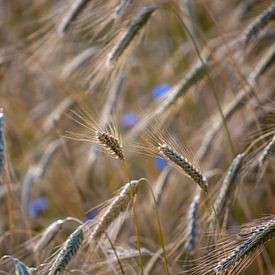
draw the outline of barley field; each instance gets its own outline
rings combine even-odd
[[[81,274],[167,274],[247,274],[275,274],[275,184],[274,180],[275,126],[275,2],[271,0],[12,0],[0,0],[0,265],[0,274],[30,275]]]

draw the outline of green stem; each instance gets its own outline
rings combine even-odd
[[[221,227],[217,213],[214,205],[209,193],[207,191],[206,195],[207,193],[207,197],[208,203],[209,203],[212,210],[214,214],[218,230],[221,235]]]
[[[225,129],[226,134],[228,143],[231,151],[232,155],[235,156],[235,150],[230,132],[224,115],[216,90],[214,83],[207,69],[206,72],[206,73],[208,81],[212,89],[211,90],[214,96],[218,109],[219,112],[222,119],[223,125]],[[200,60],[204,65],[205,63],[200,53],[199,49],[193,36],[187,27],[184,22],[182,22],[186,31],[191,39],[193,43],[195,50]]]
[[[125,274],[125,271],[124,270],[121,262],[116,251],[116,249],[111,240],[106,232],[105,231],[105,235],[107,239],[111,246],[117,260],[120,267],[121,273],[124,274]]]
[[[164,260],[164,265],[165,271],[167,275],[171,275],[170,274],[168,266],[167,256],[165,246],[165,241],[160,220],[160,218],[157,205],[156,199],[154,195],[154,193],[150,185],[149,181],[145,181],[147,182],[147,185],[151,193],[154,203],[157,218],[159,233],[160,239],[162,247]]]
[[[139,256],[139,263],[141,274],[142,275],[144,275],[144,270],[142,256],[141,252],[141,248],[139,234],[139,230],[137,222],[136,213],[136,211],[134,203],[134,197],[132,185],[130,184],[131,201],[133,216],[133,222],[135,226],[135,231],[137,243],[138,252]],[[124,169],[128,178],[129,182],[131,181],[130,174],[127,166],[125,162],[123,162],[124,166]]]

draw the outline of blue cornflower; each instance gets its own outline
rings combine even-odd
[[[163,170],[168,164],[167,160],[164,159],[160,157],[156,157],[155,159],[155,163],[156,167],[160,170]]]
[[[167,83],[162,83],[164,84],[161,84],[154,86],[153,91],[153,97],[158,100],[163,98],[163,97],[167,96],[170,91],[172,87],[171,85]]]
[[[91,220],[95,218],[97,216],[98,212],[97,208],[95,208],[91,210],[86,213],[86,214],[85,220],[88,221],[86,220]]]
[[[130,128],[134,126],[134,125],[138,123],[139,119],[137,115],[135,113],[131,112],[128,112],[124,114],[122,118],[122,124],[124,128]]]
[[[42,196],[39,197],[30,203],[29,209],[29,213],[31,217],[37,217],[43,212],[48,209],[48,201],[46,197]]]

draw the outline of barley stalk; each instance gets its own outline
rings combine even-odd
[[[28,267],[21,261],[17,259],[15,260],[16,274],[17,275],[31,275],[31,274]]]
[[[126,184],[125,185],[121,190],[119,194],[114,198],[110,205],[104,213],[93,230],[90,236],[90,240],[99,240],[102,235],[107,229],[112,222],[118,217],[121,212],[125,211],[131,199],[131,192],[133,192],[133,196],[137,193],[140,183],[145,180],[142,178],[138,180],[133,180]]]
[[[263,11],[263,13],[254,21],[249,25],[245,32],[244,39],[244,45],[246,46],[251,42],[252,38],[257,36],[260,31],[272,20],[274,19],[275,15],[275,4],[272,4],[270,7]]]
[[[155,6],[149,6],[141,9],[141,10],[138,14],[134,19],[133,23],[130,26],[127,31],[115,47],[114,49],[110,54],[109,58],[109,62],[112,62],[118,59],[123,53],[133,40],[140,30],[147,22],[156,8]]]
[[[123,86],[125,79],[125,75],[122,71],[118,76],[114,84],[109,92],[108,97],[105,104],[104,103],[104,107],[100,116],[100,127],[101,129],[105,129],[111,121],[115,113],[115,111],[119,102],[119,99],[121,94],[123,90]],[[88,167],[94,167],[98,156],[98,152],[97,152],[95,147],[93,146],[92,145],[89,151],[88,162]]]
[[[124,72],[120,72],[117,77],[114,84],[110,90],[105,104],[101,115],[100,124],[101,128],[105,128],[111,120],[112,117],[115,113],[116,108],[118,105],[121,93],[122,93],[125,80],[126,76]]]
[[[29,203],[31,199],[32,189],[33,184],[39,180],[43,177],[51,161],[58,150],[61,146],[63,141],[60,139],[61,140],[56,140],[50,143],[43,155],[38,164],[36,165],[31,166],[27,172],[26,176],[24,177],[22,186],[21,199],[22,207],[26,215],[28,216],[28,209]]]
[[[116,156],[116,158],[121,159],[119,160],[124,160],[124,157],[122,148],[117,138],[116,138],[112,135],[106,132],[104,132],[96,131],[96,139],[112,154]]]
[[[200,205],[201,193],[201,189],[197,189],[196,192],[192,202],[188,210],[187,217],[187,227],[185,235],[186,236],[185,240],[185,246],[184,246],[186,253],[190,254],[194,252],[198,235],[199,218],[200,214]]]
[[[58,27],[57,32],[61,35],[63,35],[68,29],[72,23],[77,17],[84,8],[85,6],[89,1],[90,0],[74,0],[74,2],[70,9],[68,11],[63,18],[59,26]]]
[[[53,129],[52,128],[56,126],[60,120],[63,114],[71,107],[72,107],[75,102],[73,98],[71,97],[67,97],[61,101],[57,106],[48,116],[43,126],[45,132],[48,132]]]
[[[224,115],[226,120],[229,120],[249,99],[253,92],[253,88],[255,87],[257,79],[264,73],[271,64],[275,56],[275,46],[272,46],[261,59],[257,64],[253,71],[249,75],[247,80],[248,84],[243,87],[233,101],[228,104],[225,108]],[[199,149],[198,156],[199,161],[204,161],[211,149],[216,136],[219,132],[222,127],[222,120],[217,120],[213,125],[207,133]]]
[[[259,169],[263,167],[264,164],[270,155],[272,155],[273,152],[275,147],[275,136],[274,134],[271,140],[265,147],[263,151],[259,157],[258,163],[259,167]]]
[[[7,259],[11,259],[14,262],[15,266],[15,274],[18,275],[30,275],[34,273],[30,270],[34,270],[34,268],[30,268],[26,266],[23,262],[18,259],[14,257],[9,255],[6,255],[2,257],[1,260]]]
[[[76,71],[83,65],[93,58],[98,51],[98,48],[94,47],[90,47],[82,52],[72,59],[69,63],[65,65],[63,70],[62,71],[61,75],[63,79],[67,79]]]
[[[206,71],[210,68],[211,64],[209,60],[205,59],[203,63],[201,62],[194,65],[190,70],[171,90],[171,91],[165,100],[154,110],[150,116],[146,118],[134,127],[131,131],[131,136],[136,139],[142,131],[157,117],[163,117],[167,112],[173,106],[182,98],[183,98],[191,87],[201,79],[202,79]]]
[[[231,252],[229,256],[225,258],[218,262],[216,266],[212,269],[215,274],[228,274],[229,271],[232,270],[242,263],[243,260],[248,257],[250,253],[254,251],[262,245],[263,245],[274,237],[275,229],[275,220],[274,218],[256,227],[249,235],[247,239]]]
[[[177,152],[172,148],[166,144],[159,144],[158,148],[161,154],[167,159],[172,162],[175,166],[180,168],[188,175],[206,192],[208,192],[208,184],[206,179],[196,167],[191,163],[183,156]]]
[[[196,248],[199,230],[200,210],[200,204],[202,192],[202,190],[198,185],[196,189],[191,203],[188,208],[187,213],[187,224],[186,229],[183,236],[180,236],[179,240],[176,240],[175,244],[174,244],[170,253],[176,256],[171,256],[173,257],[173,261],[177,261],[182,254],[183,253],[175,254],[177,250],[183,246],[185,254],[191,255],[193,254]]]
[[[239,171],[241,167],[245,154],[238,154],[234,159],[231,164],[226,174],[222,183],[221,189],[217,198],[215,201],[214,205],[218,218],[221,219],[222,217],[222,213],[225,207],[227,202],[229,202],[236,188],[237,182],[236,184],[236,179]],[[215,216],[214,218],[213,212],[211,216],[211,221],[210,228],[213,229],[215,225],[216,221]]]
[[[199,62],[196,64],[194,66],[178,84],[174,87],[172,91],[168,96],[166,100],[162,103],[157,112],[157,115],[161,114],[171,107],[171,106],[175,104],[177,100],[185,94],[191,86],[192,86],[202,78],[205,74],[210,65],[210,60],[209,62],[206,58],[203,63]]]
[[[116,16],[120,16],[126,9],[126,8],[134,2],[134,0],[121,0],[119,5],[116,7],[115,12]]]
[[[84,231],[86,224],[82,224],[72,233],[64,244],[62,248],[58,254],[54,262],[51,266],[49,271],[49,275],[54,275],[65,268],[76,254],[82,245],[82,244],[84,240]]]
[[[257,81],[259,77],[263,75],[272,64],[274,60],[275,56],[275,44],[268,49],[258,62],[254,69],[251,73],[248,78],[248,84],[252,85]]]
[[[38,252],[42,250],[44,248],[54,239],[57,234],[61,229],[64,223],[64,220],[59,219],[48,226],[43,232],[41,237],[35,244],[33,248],[34,253],[35,252]]]
[[[184,0],[179,2],[183,13],[185,15],[183,18],[185,24],[192,34],[194,38],[195,43],[201,48],[200,33],[199,35],[198,28],[198,15],[194,6],[194,2],[193,4],[192,1],[188,0]]]

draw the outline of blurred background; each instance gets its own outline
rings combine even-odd
[[[55,220],[74,217],[82,221],[95,219],[100,212],[100,205],[114,196],[115,192],[131,179],[147,178],[158,200],[158,208],[166,244],[182,243],[181,247],[167,257],[172,273],[185,272],[189,274],[187,261],[204,255],[205,235],[208,231],[209,213],[206,198],[202,198],[197,242],[190,256],[184,245],[190,219],[188,211],[197,191],[196,183],[170,166],[166,160],[151,152],[153,146],[139,137],[144,135],[148,140],[148,132],[158,137],[165,127],[171,139],[176,139],[179,146],[188,148],[188,158],[194,159],[208,180],[211,197],[215,201],[219,194],[225,174],[233,159],[242,152],[247,153],[235,179],[234,191],[224,215],[223,229],[233,228],[233,234],[239,231],[241,225],[274,214],[274,171],[271,145],[269,156],[261,162],[261,156],[274,135],[274,59],[275,53],[274,2],[246,0],[239,1],[197,0],[110,1],[88,0],[74,10],[79,1],[27,0],[0,1],[0,105],[3,115],[0,119],[0,158],[4,160],[1,173],[0,200],[1,256],[8,254],[16,256],[30,266],[47,263],[48,258],[76,227],[76,222],[68,222],[49,246],[41,251],[39,257],[29,252],[29,244],[33,244],[41,232]],[[160,248],[159,230],[149,189],[144,184],[135,200],[141,245],[152,254],[143,256],[145,265]],[[104,129],[112,122],[121,138],[126,157],[125,164],[106,153],[93,141],[94,129]],[[273,274],[275,261],[274,240],[251,265],[244,274]],[[118,245],[136,248],[135,230],[131,217],[127,217],[116,241]],[[127,259],[132,267],[126,274],[138,273],[138,257]],[[82,264],[84,274],[93,274],[81,260],[75,261],[74,267],[80,269]],[[160,263],[150,269],[150,274],[165,274]],[[90,129],[83,126],[77,114],[83,114],[87,119]],[[7,272],[8,264],[3,262],[0,268]],[[259,18],[268,8],[270,12],[265,18]]]

